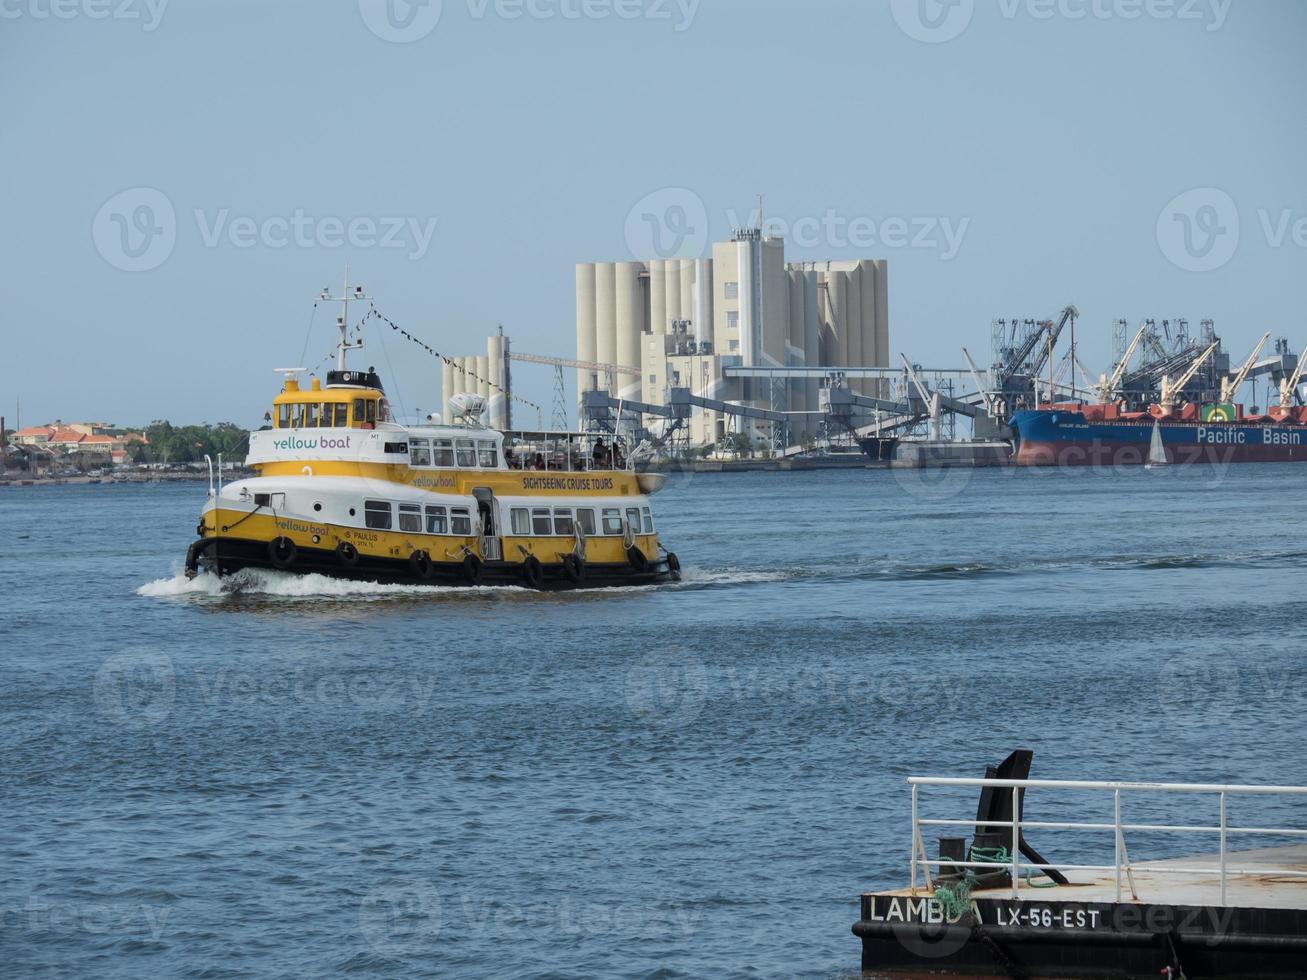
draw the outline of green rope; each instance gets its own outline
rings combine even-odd
[[[962,878],[952,884],[936,884],[935,897],[948,921],[955,921],[970,910],[970,897],[978,879],[974,869],[967,867]],[[1011,866],[1011,853],[1003,846],[992,848],[972,846],[969,859],[974,863],[992,864],[999,866]],[[1057,886],[1056,882],[1050,879],[1045,883],[1036,883],[1033,879],[1037,873],[1044,878],[1044,873],[1028,867],[1024,879],[1026,886],[1033,888],[1052,888]]]

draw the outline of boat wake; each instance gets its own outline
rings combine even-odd
[[[575,599],[587,596],[621,593],[645,593],[673,589],[701,589],[746,583],[778,581],[792,577],[780,571],[748,571],[725,569],[686,569],[682,582],[651,585],[612,586],[560,592],[542,592],[515,585],[458,586],[442,585],[392,584],[336,578],[319,574],[297,574],[258,569],[245,569],[222,578],[207,572],[188,579],[179,569],[170,577],[147,582],[134,590],[139,597],[188,600],[223,600],[243,597],[292,600],[345,599],[357,601],[450,597],[504,596]]]

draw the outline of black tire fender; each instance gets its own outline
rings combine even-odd
[[[643,572],[647,571],[649,565],[649,561],[646,555],[635,545],[631,545],[626,552],[629,562],[636,572]]]
[[[682,577],[681,572],[681,565],[676,554],[672,552],[668,552],[666,556],[666,562],[668,571],[673,581],[680,581]]]
[[[574,584],[581,584],[585,577],[585,561],[573,553],[563,556],[562,566],[565,577]]]
[[[434,571],[434,565],[429,555],[424,550],[415,550],[410,555],[408,560],[410,569],[415,577],[424,580],[430,579]]]
[[[296,545],[289,537],[280,536],[271,540],[268,545],[268,555],[273,566],[280,570],[286,570],[292,567],[296,561],[298,550]]]
[[[543,586],[544,576],[543,566],[538,558],[533,555],[528,555],[521,564],[523,583],[530,589],[539,589]]]
[[[359,562],[359,553],[357,547],[348,541],[340,541],[335,548],[335,553],[339,562],[347,567],[354,567]]]
[[[481,584],[483,573],[483,562],[475,555],[470,553],[465,556],[462,565],[462,569],[464,580],[470,585],[476,586]]]

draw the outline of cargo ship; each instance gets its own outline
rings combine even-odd
[[[1245,415],[1242,406],[1230,404],[1200,406],[1189,404],[1172,413],[1155,404],[1146,411],[1124,412],[1115,405],[1051,404],[1015,412],[1009,422],[1015,438],[1014,461],[1019,465],[1042,466],[1121,465],[1307,461],[1307,407],[1273,408],[1263,415]],[[1155,436],[1160,438],[1162,457],[1158,459]]]

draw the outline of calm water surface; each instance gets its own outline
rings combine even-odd
[[[554,596],[490,588],[433,592],[256,575],[188,583],[177,574],[204,492],[198,485],[17,488],[0,491],[0,611],[4,611],[0,955],[10,976],[233,977],[349,974],[460,977],[844,977],[856,972],[859,948],[850,931],[860,890],[906,884],[908,773],[975,775],[1016,747],[1034,748],[1036,776],[1305,783],[1307,467],[1249,466],[1147,473],[989,472],[929,476],[880,472],[708,475],[677,483],[656,500],[661,532],[689,571],[679,586]],[[1053,860],[1085,856],[1085,845],[1046,836],[1037,842]],[[1032,816],[1077,813],[1077,800],[1031,797]],[[972,799],[939,796],[940,816],[968,816]],[[1143,855],[1174,853],[1174,842],[1142,840]],[[1162,813],[1174,800],[1139,801],[1139,812]],[[1291,820],[1268,803],[1249,818]]]

